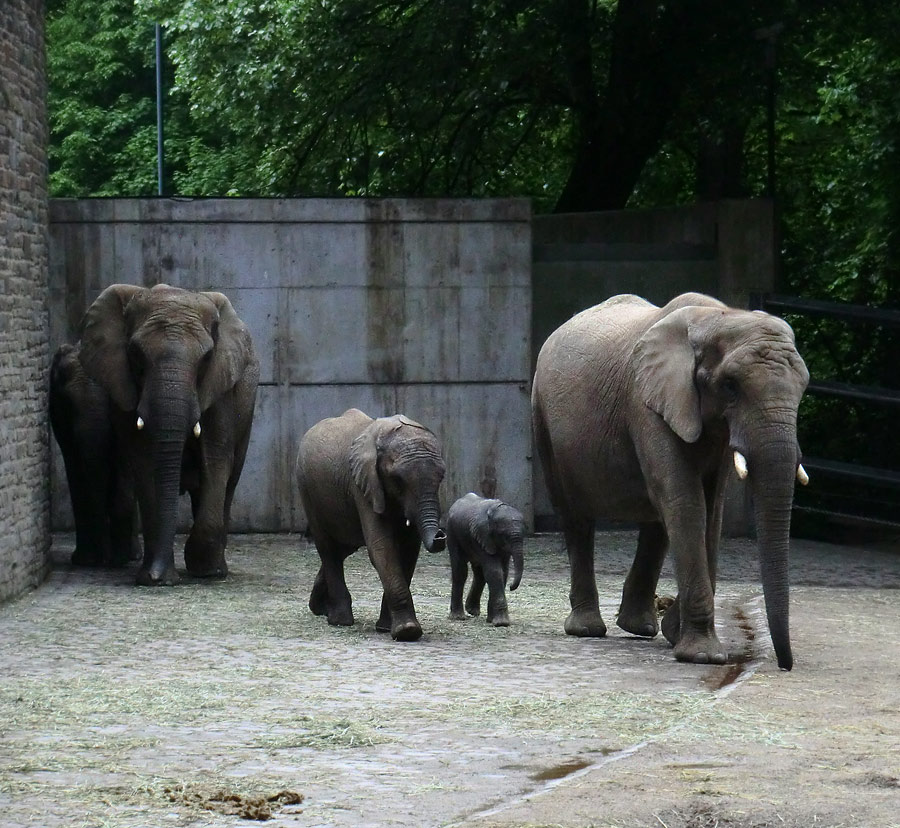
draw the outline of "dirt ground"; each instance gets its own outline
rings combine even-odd
[[[448,621],[449,565],[445,555],[422,556],[412,587],[425,637],[406,645],[373,630],[381,595],[376,574],[363,553],[347,561],[357,625],[333,629],[305,607],[318,557],[300,536],[234,535],[228,553],[232,574],[224,581],[145,590],[133,586],[134,571],[78,571],[65,564],[74,538],[55,537],[55,567],[43,587],[0,609],[0,826],[237,826],[264,819],[272,826],[412,826],[616,828],[761,828],[765,826],[867,828],[900,827],[900,551],[891,545],[850,547],[795,540],[792,563],[792,633],[796,666],[790,674],[776,669],[765,625],[753,543],[730,540],[723,551],[717,606],[720,633],[739,663],[717,668],[677,664],[664,640],[633,639],[614,626],[615,610],[635,540],[631,532],[598,534],[601,605],[611,633],[602,641],[565,637],[568,578],[561,538],[552,534],[528,539],[522,586],[510,596],[511,627],[496,630],[480,619]],[[665,570],[659,593],[675,592],[670,568]]]

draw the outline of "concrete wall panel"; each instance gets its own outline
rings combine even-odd
[[[428,426],[442,438],[447,466],[446,497],[473,490],[506,497],[530,517],[531,485],[529,409],[531,284],[530,207],[524,200],[147,200],[115,199],[52,202],[52,345],[75,340],[82,313],[106,285],[121,282],[150,285],[161,281],[196,290],[222,290],[251,329],[261,364],[261,383],[251,445],[233,507],[232,524],[236,531],[297,531],[306,528],[292,476],[299,437],[315,422],[355,406],[374,416],[402,412]],[[58,529],[72,526],[60,454],[54,448],[53,521]],[[182,527],[190,523],[187,498],[181,505]]]

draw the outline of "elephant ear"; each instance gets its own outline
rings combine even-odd
[[[213,336],[215,343],[212,356],[198,388],[199,403],[201,411],[205,411],[218,399],[237,384],[243,375],[249,363],[254,357],[252,341],[248,328],[238,316],[229,300],[224,294],[217,292],[205,292],[200,294],[213,302],[218,312],[218,325],[214,325]]]
[[[382,448],[382,438],[385,431],[394,431],[402,425],[397,418],[383,418],[375,420],[354,439],[351,445],[349,458],[352,479],[377,514],[383,514],[385,510],[385,496],[378,470],[379,454]]]
[[[470,534],[486,555],[497,555],[497,550],[493,539],[492,526],[492,516],[501,503],[496,500],[488,500],[481,504],[480,508],[472,510],[468,526]]]
[[[675,310],[651,326],[635,345],[633,352],[637,393],[646,405],[660,415],[674,432],[685,442],[692,443],[699,439],[702,429],[700,398],[695,382],[695,370],[702,347],[703,331],[711,319],[721,317],[725,308],[714,307],[688,306]]]
[[[124,411],[131,411],[137,408],[138,391],[129,366],[127,350],[128,334],[126,327],[125,309],[132,298],[145,289],[136,285],[116,284],[105,289],[86,312],[82,320],[81,333],[80,360],[86,373],[109,393],[116,405]]]

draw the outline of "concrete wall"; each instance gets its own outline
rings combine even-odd
[[[0,8],[0,220],[4,229],[0,236],[0,448],[0,601],[38,584],[46,574],[50,544],[46,388],[49,361],[47,316],[46,161],[45,79],[43,37],[43,3],[36,0],[4,0]]]
[[[76,339],[80,316],[102,289],[116,281],[147,285],[164,282],[192,289],[217,289],[226,293],[252,332],[261,361],[262,376],[252,440],[233,510],[234,531],[298,531],[306,527],[292,476],[299,437],[315,422],[355,405],[373,416],[402,412],[430,427],[441,437],[448,471],[444,486],[445,506],[470,489],[506,499],[531,517],[532,476],[529,402],[531,290],[531,231],[529,202],[522,200],[245,200],[114,199],[51,201],[51,346]],[[62,462],[54,445],[53,522],[56,529],[72,526]],[[182,514],[186,525],[189,512],[185,499]]]

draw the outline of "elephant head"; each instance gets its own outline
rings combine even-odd
[[[353,442],[350,453],[351,478],[376,514],[392,516],[408,525],[414,523],[428,552],[440,552],[445,548],[446,537],[439,525],[440,514],[439,489],[445,473],[445,466],[436,436],[426,427],[401,415],[375,419]]]
[[[82,328],[81,361],[87,373],[107,390],[116,408],[127,418],[126,441],[145,471],[136,470],[145,540],[145,562],[138,579],[142,584],[176,581],[172,551],[185,445],[199,442],[210,411],[237,384],[254,357],[249,333],[224,294],[214,292],[198,293],[160,284],[150,288],[118,284],[106,288],[86,312]],[[195,574],[224,574],[224,557],[215,572],[200,571]]]
[[[727,427],[727,447],[734,457],[738,476],[748,476],[753,494],[760,554],[761,575],[769,625],[779,667],[790,669],[793,662],[789,636],[788,613],[789,596],[788,573],[789,528],[795,478],[806,483],[797,438],[797,410],[810,376],[795,346],[792,329],[782,320],[759,311],[734,310],[718,304],[710,306],[690,305],[676,309],[651,326],[634,347],[635,383],[644,403],[659,414],[683,441],[694,444],[706,429],[722,423]]]
[[[513,577],[509,587],[512,592],[519,586],[523,572],[524,560],[524,521],[520,512],[502,501],[493,499],[481,501],[483,512],[472,510],[469,515],[469,531],[486,555],[498,557],[505,561],[513,560]]]

